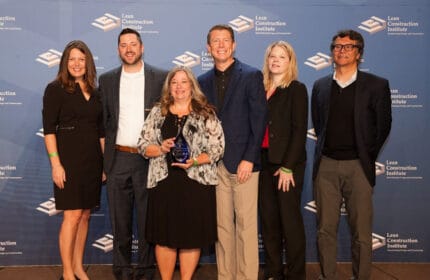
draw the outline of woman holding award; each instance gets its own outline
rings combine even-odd
[[[156,244],[155,251],[158,266],[162,279],[172,279],[178,254],[179,256],[181,279],[191,279],[200,257],[200,248],[208,246],[217,240],[215,189],[217,182],[217,173],[216,162],[222,157],[224,150],[224,136],[220,122],[217,118],[213,107],[209,104],[200,89],[197,81],[190,69],[183,67],[175,67],[169,73],[164,84],[160,101],[151,111],[145,122],[138,145],[140,153],[145,157],[150,159],[148,175],[149,200],[146,227],[146,241]]]

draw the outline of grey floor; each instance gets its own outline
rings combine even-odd
[[[371,280],[396,280],[400,279],[411,280],[430,280],[430,263],[419,264],[417,263],[373,263]],[[7,267],[0,267],[0,280],[57,280],[61,275],[61,266],[29,266],[11,267]],[[91,280],[114,280],[111,271],[111,265],[87,265],[86,269]],[[193,279],[196,280],[216,280],[216,265],[210,264],[204,264],[199,266]],[[351,267],[350,263],[342,263],[338,265],[339,279],[344,280],[349,279],[350,275]],[[319,268],[317,263],[307,263],[307,279],[317,279],[319,274]],[[178,271],[175,272],[174,280],[180,279]],[[261,267],[259,279],[263,279],[263,267]],[[154,280],[160,279],[158,273]]]

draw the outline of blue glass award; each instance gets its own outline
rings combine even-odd
[[[184,163],[189,159],[190,155],[189,147],[183,135],[182,130],[182,126],[178,126],[178,132],[174,142],[175,146],[171,148],[171,153],[173,162],[182,163]]]

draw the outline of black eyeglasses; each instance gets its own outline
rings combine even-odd
[[[340,44],[336,44],[332,45],[332,47],[333,50],[338,52],[342,50],[342,49],[346,51],[346,52],[350,52],[351,51],[355,48],[357,48],[360,46],[353,44],[343,44],[345,45]]]

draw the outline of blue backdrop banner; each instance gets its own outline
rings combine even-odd
[[[216,23],[229,24],[236,32],[237,47],[235,57],[258,68],[262,67],[265,48],[274,40],[287,40],[295,49],[299,64],[299,79],[307,85],[309,96],[314,80],[333,71],[329,47],[332,37],[339,29],[356,29],[362,33],[366,43],[361,69],[387,78],[390,82],[393,112],[393,127],[388,140],[378,159],[376,171],[377,181],[374,193],[373,260],[381,262],[430,262],[430,225],[429,221],[430,181],[428,177],[430,154],[424,143],[429,136],[429,60],[427,55],[429,48],[430,5],[428,0],[269,0],[265,1],[245,0],[121,1],[117,0],[91,1],[1,0],[0,5],[0,157],[0,266],[13,265],[38,265],[59,264],[58,233],[62,218],[61,212],[55,209],[49,161],[44,147],[41,115],[42,99],[45,87],[55,77],[63,48],[70,40],[79,39],[87,43],[94,54],[98,75],[121,64],[117,54],[117,35],[123,27],[132,27],[141,33],[145,48],[144,60],[165,70],[177,65],[189,65],[197,76],[213,67],[212,59],[206,50],[206,36],[209,28]],[[112,235],[109,221],[105,189],[103,189],[101,206],[93,211],[84,263],[111,263]],[[307,144],[308,160],[302,205],[307,237],[307,261],[317,261],[315,203],[312,196],[311,169],[316,138],[310,121]],[[343,216],[339,230],[339,261],[350,261],[349,231]],[[209,251],[202,257],[201,262],[215,262],[213,251]]]

